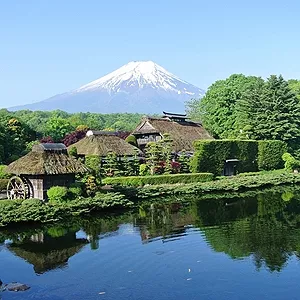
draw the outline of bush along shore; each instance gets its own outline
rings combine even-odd
[[[263,189],[277,187],[287,185],[292,186],[300,183],[300,174],[276,171],[267,173],[255,173],[245,174],[233,177],[220,178],[214,181],[183,184],[172,184],[156,185],[140,187],[133,187],[115,186],[110,192],[98,192],[91,197],[84,197],[78,196],[72,200],[68,200],[69,194],[65,192],[59,195],[58,191],[53,190],[48,193],[55,197],[48,202],[44,202],[36,199],[16,200],[0,200],[0,226],[5,226],[18,223],[45,223],[61,221],[72,217],[89,215],[94,212],[123,209],[124,208],[133,208],[137,205],[139,201],[162,201],[166,198],[172,199],[173,196],[180,196],[184,201],[184,195],[195,195],[197,199],[233,197],[237,197],[243,193],[249,191],[257,192]]]

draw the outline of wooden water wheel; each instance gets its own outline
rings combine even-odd
[[[25,178],[21,176],[15,176],[10,179],[8,184],[7,187],[7,198],[10,199],[26,199],[31,197],[32,195],[31,190],[31,186],[29,181]]]

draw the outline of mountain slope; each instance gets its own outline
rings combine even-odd
[[[144,62],[131,62],[103,77],[85,85],[73,91],[54,96],[43,101],[27,105],[10,108],[13,110],[27,109],[36,110],[52,110],[59,109],[70,112],[98,112],[102,113],[125,112],[154,113],[161,113],[163,110],[175,112],[184,112],[185,108],[184,103],[192,98],[197,98],[204,95],[204,91],[180,79],[152,61]]]

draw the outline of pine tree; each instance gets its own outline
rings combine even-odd
[[[160,163],[162,160],[162,151],[161,144],[159,143],[153,142],[149,142],[146,146],[146,164],[148,165],[150,172],[151,175],[153,175],[161,168]]]
[[[282,76],[276,76],[272,75],[265,83],[253,90],[241,100],[239,104],[240,117],[242,120],[243,128],[241,128],[241,132],[247,135],[248,138],[265,140],[263,139],[276,139],[285,141],[289,146],[294,148],[299,145],[300,137],[300,105],[299,101],[288,85],[288,82],[284,80]]]
[[[109,152],[106,157],[106,161],[105,166],[104,165],[105,171],[107,176],[116,176],[120,175],[120,166],[117,155],[113,152]]]
[[[188,154],[184,148],[180,153],[179,158],[178,156],[178,161],[180,164],[180,173],[190,173],[190,156],[189,158]]]
[[[162,155],[162,160],[165,164],[164,174],[171,174],[172,172],[172,157],[173,141],[169,134],[164,134],[163,137],[163,139],[158,142],[160,144]]]

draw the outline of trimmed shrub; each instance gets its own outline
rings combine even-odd
[[[68,189],[68,194],[69,198],[74,199],[76,199],[83,195],[82,188],[79,186],[73,186]]]
[[[211,172],[217,176],[223,174],[224,166],[226,159],[231,159],[235,158],[239,160],[237,168],[237,172],[250,172],[257,171],[257,164],[256,160],[257,156],[257,141],[247,140],[202,140],[196,141],[194,143],[195,152],[191,160],[191,172]]]
[[[287,146],[284,142],[276,140],[255,141],[253,140],[202,140],[194,142],[195,153],[191,161],[191,172],[211,172],[218,176],[222,174],[226,159],[232,159],[234,158],[239,160],[236,171],[237,173],[250,172],[255,172],[258,170],[274,170],[283,168],[282,155],[286,151]]]
[[[47,192],[47,195],[50,203],[60,202],[63,201],[68,200],[66,199],[67,197],[68,190],[66,187],[62,186],[53,186],[55,187],[51,187]]]
[[[271,170],[280,169],[284,167],[284,163],[282,159],[282,155],[286,152],[287,152],[287,146],[285,142],[277,140],[267,140],[263,141],[259,141],[258,144],[258,169],[261,170]]]
[[[5,191],[7,188],[7,184],[8,186],[9,179],[0,179],[0,191]]]
[[[212,181],[214,177],[212,173],[195,173],[191,174],[172,174],[164,175],[142,176],[118,177],[111,178],[107,178],[103,179],[103,183],[110,185],[133,186],[154,185],[169,184],[184,183],[188,183],[203,182]]]

